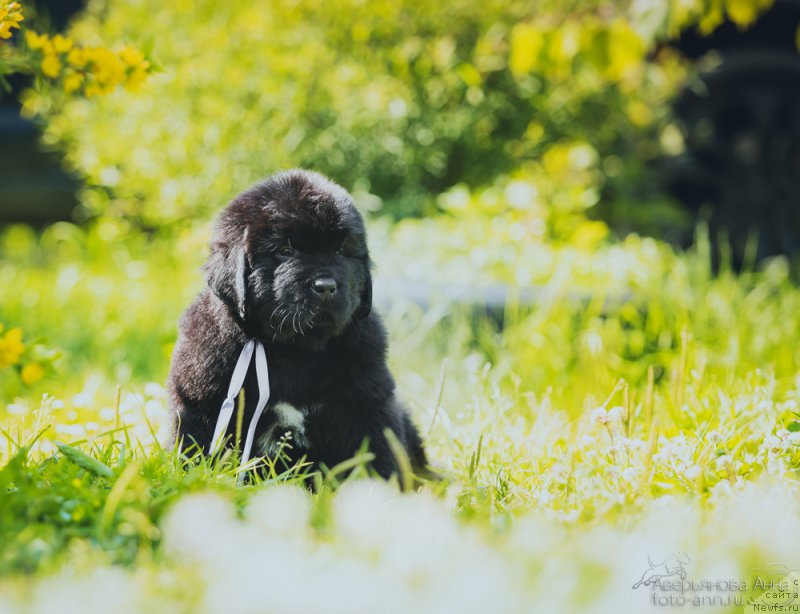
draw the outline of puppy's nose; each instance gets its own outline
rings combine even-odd
[[[312,288],[315,293],[325,300],[332,298],[336,294],[337,288],[337,281],[331,277],[318,277],[312,283]]]

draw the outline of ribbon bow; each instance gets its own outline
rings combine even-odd
[[[241,459],[237,482],[241,483],[244,476],[242,469],[249,460],[257,424],[266,406],[270,396],[269,378],[266,354],[263,344],[259,340],[251,339],[244,345],[239,356],[231,378],[226,398],[221,407],[212,439],[210,451],[211,455],[217,454],[221,446],[235,407],[235,399],[242,387],[255,350],[256,372],[259,396],[255,411],[249,424]]]

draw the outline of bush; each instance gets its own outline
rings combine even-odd
[[[93,3],[71,34],[89,44],[149,37],[164,71],[138,97],[118,94],[99,101],[29,100],[29,106],[49,117],[47,141],[67,147],[70,163],[88,179],[83,215],[129,216],[150,227],[206,216],[250,182],[282,167],[307,166],[328,174],[355,192],[379,197],[361,201],[370,206],[383,201],[385,211],[396,217],[436,211],[435,195],[461,183],[473,188],[493,184],[501,174],[518,173],[538,179],[538,163],[576,144],[590,152],[594,177],[590,198],[579,207],[593,206],[601,197],[633,207],[654,193],[642,179],[643,161],[656,154],[667,102],[686,69],[676,57],[664,51],[648,61],[647,52],[665,32],[703,17],[703,10],[643,13],[629,26],[626,2],[610,2],[599,8],[587,1],[564,10],[558,2],[539,3],[533,11],[528,3],[460,0],[456,3],[378,2],[304,0],[248,6],[216,0],[164,2],[145,0],[134,3]]]

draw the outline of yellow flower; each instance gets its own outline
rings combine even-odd
[[[71,71],[63,78],[63,88],[66,94],[70,94],[80,89],[83,82],[83,76],[79,73]]]
[[[44,368],[38,364],[33,363],[25,365],[22,369],[20,375],[22,380],[26,385],[30,385],[41,379],[44,375]]]
[[[136,90],[150,73],[151,65],[142,52],[130,46],[125,46],[118,53],[103,47],[88,47],[76,46],[70,38],[59,35],[53,37],[26,30],[26,39],[29,49],[42,53],[41,68],[43,74],[52,79],[63,78],[62,86],[65,93],[71,94],[82,90],[85,96],[91,97],[112,92],[118,85],[124,85],[127,89]]]
[[[90,98],[100,94],[104,93],[102,89],[97,85],[90,82],[85,88],[84,93],[87,98]]]
[[[54,79],[58,77],[62,68],[61,62],[57,56],[53,54],[47,54],[41,64],[42,71],[46,76]]]
[[[110,50],[103,48],[92,48],[87,50],[92,65],[91,69],[97,83],[101,90],[104,91],[121,83],[124,77],[124,66],[118,57]]]
[[[0,339],[0,368],[10,366],[18,363],[24,351],[25,347],[22,341],[23,333],[20,328],[14,328],[7,331]]]
[[[55,52],[61,54],[65,53],[71,49],[73,45],[72,40],[59,34],[52,38],[53,47]]]
[[[126,45],[119,53],[120,59],[127,65],[131,67],[136,67],[144,62],[145,60],[144,56],[141,51]]]
[[[139,89],[141,85],[147,76],[147,69],[149,66],[149,62],[145,62],[138,67],[131,71],[125,84],[125,88],[131,91],[135,91]]]
[[[26,30],[25,35],[26,41],[29,48],[33,50],[43,49],[46,44],[49,40],[47,34],[39,34],[31,30]]]
[[[48,55],[48,45],[53,52],[69,49],[65,59],[66,64],[73,70],[68,70],[64,77],[63,87],[66,93],[72,93],[83,88],[83,94],[88,97],[92,97],[110,92],[119,85],[124,85],[127,89],[134,90],[138,88],[150,72],[151,65],[142,52],[132,47],[126,46],[116,53],[104,47],[75,47],[69,39],[58,40],[56,37],[44,45],[44,54]]]
[[[85,49],[78,47],[73,47],[67,56],[67,63],[73,67],[79,69],[84,67],[88,61],[88,55]]]
[[[6,39],[10,38],[12,28],[20,28],[19,23],[24,20],[21,5],[16,2],[7,2],[7,0],[0,0],[0,39]]]

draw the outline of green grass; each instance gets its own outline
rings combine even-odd
[[[800,345],[800,293],[782,259],[735,276],[727,267],[712,276],[707,240],[689,254],[677,254],[663,242],[632,236],[614,243],[605,225],[584,215],[594,204],[622,219],[645,218],[647,227],[680,227],[685,218],[655,196],[643,169],[657,152],[669,101],[687,78],[687,66],[671,53],[648,54],[631,36],[622,3],[566,7],[557,3],[464,3],[421,8],[421,3],[275,3],[267,8],[209,1],[92,3],[69,32],[82,44],[132,43],[152,51],[162,70],[138,91],[88,99],[66,98],[43,83],[25,94],[26,111],[41,113],[46,145],[63,149],[68,164],[85,179],[77,213],[89,230],[60,222],[38,233],[21,226],[0,231],[0,336],[19,326],[25,346],[20,355],[0,347],[0,613],[237,612],[638,612],[667,609],[661,599],[698,611],[742,612],[744,602],[800,564]],[[164,388],[178,317],[203,283],[199,268],[207,252],[208,218],[231,196],[272,169],[305,164],[338,178],[365,208],[401,217],[412,212],[439,212],[427,219],[369,220],[377,290],[404,276],[413,283],[478,285],[497,281],[538,291],[535,305],[507,304],[503,328],[467,308],[435,301],[424,310],[399,301],[386,312],[392,370],[443,480],[410,494],[368,478],[363,456],[318,476],[316,493],[305,490],[303,470],[281,473],[269,466],[264,478],[237,487],[234,459],[186,459],[158,445],[169,427]],[[676,29],[736,6],[735,22],[743,27],[756,16],[739,1],[639,15],[647,29]],[[632,589],[647,568],[685,551],[687,579],[700,590]]]
[[[177,316],[199,286],[203,239],[189,236],[168,244],[135,237],[121,241],[95,233],[71,235],[66,226],[37,237],[18,228],[3,235],[2,287],[20,289],[0,300],[0,321],[64,352],[53,373],[27,388],[11,368],[0,371],[4,402],[0,416],[0,612],[213,611],[235,602],[237,612],[336,611],[644,611],[654,597],[649,588],[631,588],[648,566],[682,550],[690,554],[689,579],[751,578],[750,589],[734,596],[759,596],[751,581],[770,564],[797,565],[800,518],[797,469],[800,462],[800,349],[794,344],[800,325],[800,293],[779,260],[760,272],[711,276],[704,251],[677,256],[660,244],[637,239],[587,252],[539,245],[538,257],[516,255],[473,274],[508,278],[527,266],[544,282],[542,300],[532,307],[509,306],[503,331],[463,309],[434,305],[425,310],[398,303],[384,315],[391,337],[390,365],[445,481],[401,496],[395,487],[364,479],[366,472],[320,476],[318,493],[308,494],[295,471],[237,488],[232,462],[190,462],[156,444],[167,423],[163,382]],[[406,231],[387,232],[391,250],[375,249],[383,244],[380,227],[372,237],[381,276],[392,276],[405,253],[418,258],[419,244],[401,239]],[[443,263],[458,255],[440,250]],[[733,603],[717,611],[743,611]]]

